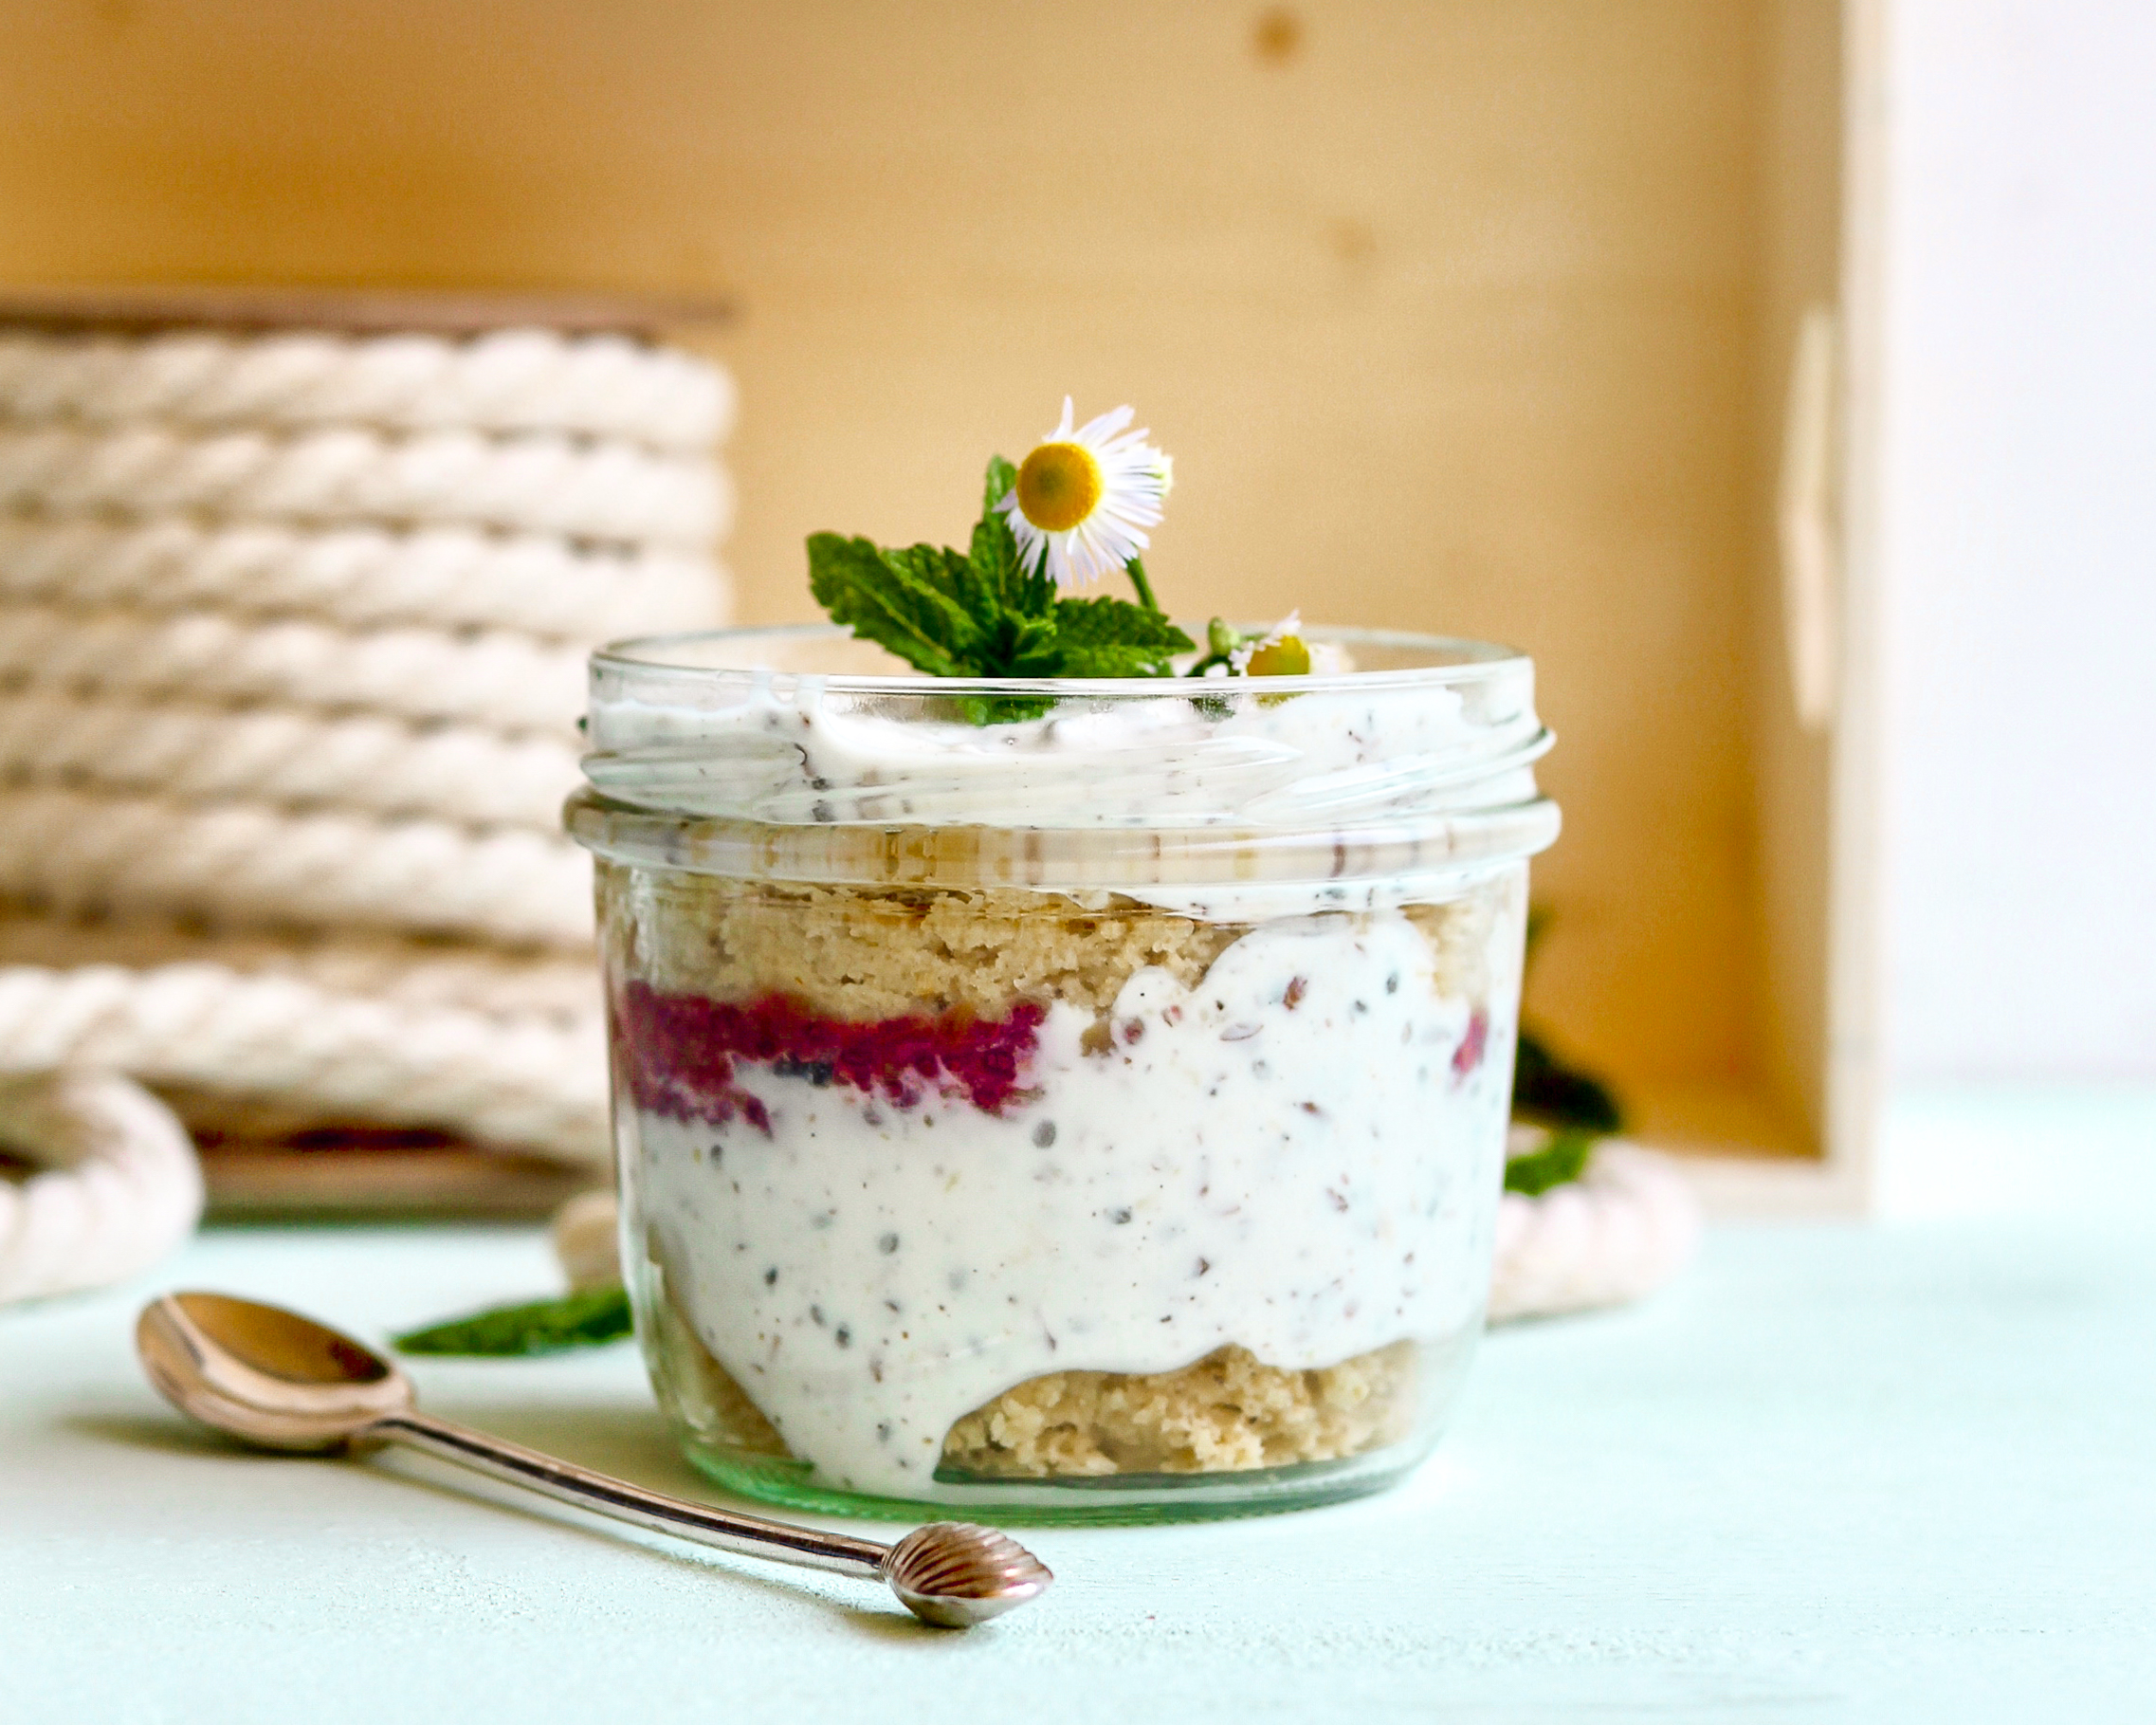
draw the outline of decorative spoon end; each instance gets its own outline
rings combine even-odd
[[[882,1575],[907,1608],[923,1621],[938,1626],[962,1628],[982,1623],[1041,1595],[1053,1580],[1051,1571],[1028,1551],[1001,1532],[969,1523],[935,1522],[915,1529],[891,1547],[882,1562]]]

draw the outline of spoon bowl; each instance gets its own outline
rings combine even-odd
[[[137,1325],[137,1350],[154,1386],[179,1410],[248,1443],[283,1451],[333,1452],[359,1443],[399,1442],[612,1519],[719,1549],[883,1582],[921,1620],[943,1627],[970,1627],[1039,1596],[1054,1578],[1044,1564],[1003,1533],[969,1524],[940,1522],[917,1528],[891,1547],[655,1494],[418,1411],[412,1385],[395,1366],[343,1333],[281,1308],[211,1293],[185,1292],[166,1295],[143,1309]]]
[[[259,1446],[300,1452],[337,1450],[387,1416],[412,1410],[416,1395],[399,1368],[348,1336],[290,1311],[217,1294],[189,1292],[171,1294],[145,1307],[136,1326],[137,1352],[154,1385],[170,1403],[205,1423]]]

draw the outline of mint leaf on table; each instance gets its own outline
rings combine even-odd
[[[556,1298],[493,1309],[393,1337],[396,1349],[411,1354],[509,1357],[537,1355],[610,1343],[632,1333],[630,1310],[625,1287],[615,1284]]]
[[[966,553],[922,544],[901,549],[881,548],[865,539],[820,532],[808,540],[812,594],[835,621],[876,642],[924,674],[945,678],[1145,677],[1169,674],[1171,657],[1195,644],[1159,610],[1118,598],[1063,599],[1044,568],[1026,569],[1008,523],[997,505],[1015,481],[1015,469],[1000,457],[990,460],[984,481],[982,512]],[[960,707],[974,722],[986,724],[1036,716],[1048,708],[1040,697],[965,697]]]
[[[1559,1130],[1532,1151],[1507,1159],[1504,1190],[1533,1198],[1580,1177],[1591,1159],[1596,1140],[1594,1134],[1578,1130]]]

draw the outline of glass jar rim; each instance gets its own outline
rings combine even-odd
[[[1556,835],[1556,809],[1538,794],[1532,768],[1553,741],[1534,710],[1532,660],[1490,644],[1370,630],[1311,630],[1313,641],[1338,641],[1375,671],[1262,678],[966,679],[849,672],[847,665],[888,663],[882,650],[831,624],[809,624],[663,636],[620,644],[594,656],[585,790],[569,804],[569,831],[582,845],[617,861],[805,881],[932,885],[975,882],[1110,889],[1364,881],[1484,867],[1543,849]]]
[[[781,690],[793,680],[813,678],[831,694],[934,699],[1018,695],[1091,702],[1151,701],[1184,690],[1162,688],[1166,682],[1205,679],[1032,677],[941,677],[916,671],[893,673],[699,662],[696,652],[727,647],[856,646],[861,640],[842,624],[815,621],[731,627],[631,637],[609,643],[591,653],[592,675],[661,676],[679,687],[679,680],[705,680],[716,689],[767,678]],[[1528,654],[1507,645],[1470,638],[1353,626],[1310,624],[1301,627],[1298,637],[1309,642],[1402,655],[1427,655],[1430,663],[1263,678],[1265,692],[1280,695],[1465,686],[1517,672],[1531,663]],[[1246,633],[1273,628],[1271,624],[1235,625]]]

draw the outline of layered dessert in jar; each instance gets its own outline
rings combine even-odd
[[[862,1512],[931,1503],[1012,1518],[1125,1519],[1281,1507],[1364,1491],[1398,1477],[1434,1442],[1480,1329],[1505,1154],[1529,855],[1556,833],[1531,767],[1544,746],[1526,660],[1471,643],[1305,630],[1291,674],[1204,676],[1196,639],[1153,675],[1105,677],[920,677],[875,644],[820,626],[630,643],[594,660],[588,788],[571,804],[571,830],[594,852],[612,1024],[625,1272],[654,1381],[693,1460],[730,1487],[798,1505]]]

